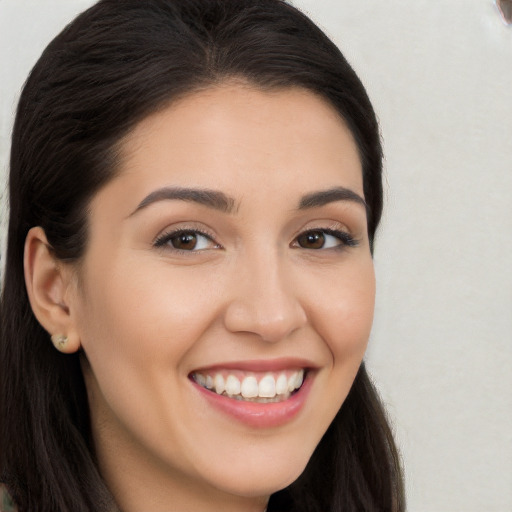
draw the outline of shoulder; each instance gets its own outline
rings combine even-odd
[[[16,512],[17,510],[6,488],[3,484],[0,484],[0,512]]]

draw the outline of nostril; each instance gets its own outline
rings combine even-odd
[[[507,25],[511,25],[512,23],[512,0],[496,0],[496,4],[501,14],[503,19]]]

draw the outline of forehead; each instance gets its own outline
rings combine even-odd
[[[327,102],[311,92],[298,88],[267,91],[241,84],[227,84],[191,94],[141,121],[122,143],[120,174],[114,181],[123,180],[126,194],[142,197],[158,187],[167,186],[202,187],[212,189],[220,188],[234,197],[258,195],[263,196],[273,190],[286,190],[290,196],[303,195],[305,191],[341,186],[348,187],[363,196],[362,173],[358,150],[350,131],[336,110]]]

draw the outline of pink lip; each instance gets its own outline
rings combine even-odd
[[[191,382],[194,386],[201,394],[208,404],[225,414],[253,428],[268,428],[281,426],[292,420],[300,411],[303,407],[309,394],[312,384],[313,379],[312,372],[307,372],[304,382],[299,390],[297,391],[285,401],[274,403],[264,403],[248,402],[227,397],[204,388],[191,379]],[[271,371],[266,367],[263,369],[256,369],[252,363],[250,369],[253,371]],[[238,363],[236,368],[240,369],[241,367]],[[224,364],[221,368],[227,368]]]
[[[308,369],[315,369],[316,365],[312,365],[311,361],[295,358],[280,358],[282,359],[268,360],[256,360],[248,361],[226,362],[206,367],[197,368],[191,373],[198,372],[215,371],[225,369],[239,370],[251,372],[276,372],[280,370],[293,369],[299,369],[303,368]]]

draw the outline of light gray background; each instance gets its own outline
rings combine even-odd
[[[375,254],[378,283],[378,299],[368,363],[393,419],[404,462],[410,512],[511,512],[512,508],[512,30],[503,23],[493,0],[298,0],[293,3],[310,14],[339,45],[365,83],[380,118],[386,153],[386,211]],[[5,181],[12,116],[19,88],[42,49],[73,15],[93,3],[89,0],[0,0],[0,170]]]

